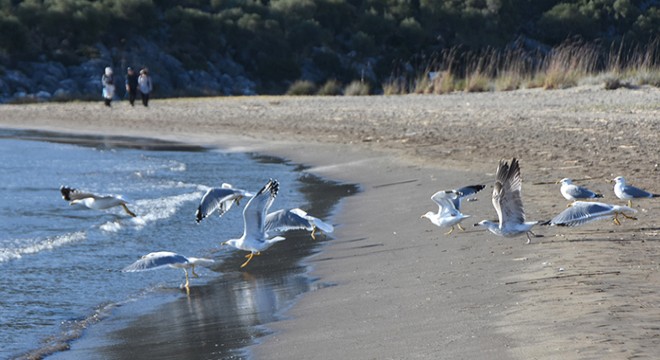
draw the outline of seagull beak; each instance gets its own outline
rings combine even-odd
[[[558,180],[554,183],[556,184],[560,184],[561,182],[561,180]]]

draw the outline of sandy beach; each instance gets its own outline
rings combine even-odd
[[[498,160],[519,157],[523,175],[523,198],[528,220],[547,220],[565,208],[568,202],[560,195],[556,181],[567,176],[605,195],[604,203],[625,204],[614,196],[609,179],[621,175],[636,186],[660,194],[660,88],[604,90],[590,86],[557,91],[527,90],[497,93],[353,97],[252,97],[154,100],[149,108],[135,107],[121,101],[108,110],[102,103],[58,103],[0,106],[0,126],[86,134],[141,136],[278,156],[310,167],[308,172],[342,182],[359,184],[361,192],[344,200],[331,222],[337,225],[334,237],[319,254],[307,259],[314,276],[334,285],[306,293],[280,320],[268,326],[275,331],[249,350],[255,359],[391,358],[462,359],[587,359],[660,358],[660,198],[634,201],[638,221],[623,220],[621,227],[605,220],[577,228],[536,228],[537,237],[527,246],[524,237],[511,239],[497,237],[471,224],[496,217],[490,198]],[[429,197],[436,191],[479,183],[488,185],[476,201],[464,204],[464,212],[473,216],[464,222],[467,231],[448,235],[419,216],[435,207]]]

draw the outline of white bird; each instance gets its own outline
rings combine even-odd
[[[510,165],[505,161],[500,161],[497,171],[496,180],[493,191],[492,200],[493,205],[498,215],[499,223],[487,220],[484,220],[475,225],[486,227],[493,234],[506,237],[513,237],[525,234],[528,240],[527,245],[531,242],[530,234],[534,235],[531,229],[538,221],[529,222],[525,221],[525,215],[521,198],[521,185],[520,168],[517,159],[513,158]]]
[[[271,179],[260,191],[249,200],[243,211],[244,229],[243,235],[237,239],[231,239],[222,243],[245,251],[250,251],[250,254],[246,255],[247,260],[241,266],[241,268],[245,267],[255,255],[260,255],[261,252],[269,248],[278,241],[286,240],[281,236],[270,236],[266,231],[265,224],[267,212],[271,206],[279,190],[279,183],[275,180]]]
[[[138,216],[127,208],[127,201],[118,196],[106,195],[98,195],[63,186],[61,186],[60,191],[64,200],[69,201],[69,205],[81,204],[88,208],[100,210],[106,209],[117,206],[121,206],[127,214],[133,217]]]
[[[218,215],[221,217],[228,211],[234,203],[240,206],[240,200],[244,197],[249,197],[255,195],[242,189],[233,188],[231,184],[223,183],[220,188],[212,188],[208,190],[202,198],[196,212],[196,220],[198,223],[204,218],[210,215],[216,210],[218,210]]]
[[[568,200],[575,201],[575,200],[584,199],[603,198],[603,195],[592,191],[584,187],[576,185],[572,183],[572,179],[568,178],[563,178],[565,179],[560,180],[561,185],[560,190],[561,194]]]
[[[581,225],[598,220],[607,219],[612,219],[616,225],[621,225],[618,216],[621,215],[629,219],[637,220],[625,213],[634,213],[637,211],[627,206],[610,205],[605,203],[586,201],[575,201],[566,209],[556,216],[551,220],[543,225],[562,226],[567,226],[571,227]]]
[[[126,267],[121,271],[126,272],[135,272],[153,270],[165,267],[178,268],[183,269],[186,281],[184,286],[188,292],[189,290],[189,278],[187,269],[190,268],[193,276],[198,277],[194,270],[196,265],[207,266],[211,266],[214,264],[214,260],[210,259],[190,257],[186,257],[173,252],[162,251],[158,252],[153,252],[143,256],[143,257],[132,264]]]
[[[304,230],[311,231],[311,238],[316,240],[315,233],[318,228],[325,233],[332,233],[334,229],[332,225],[328,224],[317,218],[307,214],[306,212],[298,208],[292,209],[282,209],[267,214],[265,221],[265,226],[266,232],[270,235],[279,235],[291,230]]]
[[[470,215],[466,215],[460,212],[461,203],[461,199],[474,194],[486,187],[483,185],[471,185],[455,190],[442,190],[435,193],[431,198],[438,206],[439,208],[437,213],[430,211],[421,216],[421,218],[427,218],[435,225],[442,228],[445,227],[450,227],[450,230],[445,234],[448,235],[452,233],[455,225],[460,229],[464,230],[459,223],[466,218],[470,217]]]
[[[632,198],[648,198],[659,197],[660,194],[654,194],[642,189],[627,184],[623,176],[619,176],[611,181],[615,182],[614,188],[614,192],[616,196],[620,199],[624,200],[628,200],[628,206],[632,208]]]

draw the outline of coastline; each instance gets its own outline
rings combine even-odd
[[[448,236],[418,217],[432,207],[429,197],[437,190],[473,183],[491,183],[498,159],[520,156],[523,176],[523,198],[529,219],[544,219],[566,207],[554,186],[532,185],[565,177],[594,177],[596,189],[609,193],[607,200],[616,203],[603,175],[630,174],[636,185],[658,192],[659,96],[657,89],[604,91],[589,87],[555,92],[525,91],[497,94],[347,98],[243,98],[155,100],[151,109],[118,108],[106,113],[98,103],[52,104],[0,107],[2,126],[102,134],[107,133],[180,140],[201,145],[212,144],[231,150],[270,154],[311,166],[310,172],[328,178],[360,184],[364,191],[346,200],[333,222],[339,224],[333,241],[309,260],[315,277],[338,285],[308,293],[287,313],[287,319],[272,324],[275,333],[250,350],[256,358],[318,358],[341,357],[366,358],[592,358],[658,355],[658,338],[654,328],[659,320],[658,243],[660,204],[653,200],[639,200],[640,221],[615,228],[604,222],[569,231],[549,229],[529,247],[521,239],[504,239],[473,229]],[[493,216],[488,188],[465,208],[475,221]]]

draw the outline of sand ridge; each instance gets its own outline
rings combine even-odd
[[[660,356],[660,291],[659,280],[660,200],[650,199],[635,201],[639,221],[624,221],[620,227],[603,221],[575,229],[539,229],[532,245],[523,246],[525,239],[503,239],[466,225],[467,231],[447,235],[418,216],[434,208],[429,197],[437,190],[475,183],[488,184],[477,202],[463,206],[475,221],[495,217],[490,201],[491,184],[498,160],[520,157],[527,219],[547,219],[567,206],[553,182],[564,177],[591,179],[580,182],[605,195],[604,202],[620,203],[607,180],[621,174],[636,186],[660,193],[660,90],[654,88],[603,90],[592,86],[558,91],[524,90],[502,93],[352,97],[255,97],[154,100],[150,108],[132,108],[121,102],[106,110],[101,103],[0,105],[0,126],[73,132],[147,136],[218,146],[238,151],[255,151],[280,156],[312,166],[310,172],[361,185],[362,192],[346,200],[335,217],[336,239],[308,262],[316,275],[335,285],[307,294],[274,329],[278,331],[251,350],[257,358],[557,358],[656,358]]]

